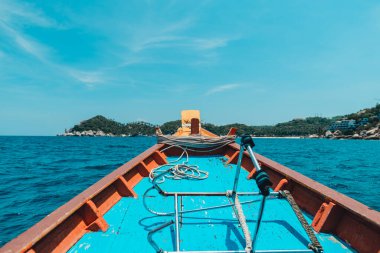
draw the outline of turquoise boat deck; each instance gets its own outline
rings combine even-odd
[[[134,189],[139,198],[123,198],[105,214],[104,218],[110,226],[106,232],[91,232],[84,235],[69,251],[70,253],[79,252],[156,252],[147,239],[149,231],[175,218],[172,216],[157,216],[149,212],[144,208],[142,196],[146,190],[152,186],[148,178],[144,178]],[[242,230],[231,206],[227,207],[183,214],[180,220],[180,251],[227,251],[232,252],[244,250],[245,246],[245,241]],[[267,199],[257,240],[255,250],[261,252],[269,250],[284,250],[280,252],[290,250],[308,250],[309,239],[287,200],[272,196]],[[209,156],[207,157],[190,157],[188,164],[199,165],[199,169],[209,171],[209,177],[204,180],[176,180],[166,179],[160,186],[164,191],[201,192],[224,192],[228,190],[232,190],[235,173],[236,165],[225,165],[225,157]],[[182,200],[183,210],[202,208],[230,203],[226,196],[184,196]],[[241,202],[250,200],[254,201],[243,205],[243,209],[251,235],[253,235],[257,222],[261,196],[238,196]],[[175,232],[175,223],[153,234],[153,239],[158,246],[165,251],[176,251]],[[337,253],[342,252],[356,252],[347,245],[331,234],[320,233],[316,234],[325,252]],[[174,197],[162,197],[155,191],[151,191],[147,197],[148,206],[158,212],[174,212]],[[248,173],[242,169],[238,188],[238,192],[258,192],[255,180],[247,180]],[[310,218],[306,216],[307,222],[311,222]],[[167,159],[175,160],[174,156]]]

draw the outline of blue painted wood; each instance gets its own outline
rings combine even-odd
[[[147,240],[147,235],[150,230],[174,218],[170,217],[155,216],[144,209],[142,202],[142,195],[151,185],[148,179],[143,179],[134,189],[139,196],[137,199],[129,198],[123,198],[105,214],[104,218],[110,226],[106,232],[92,232],[85,235],[70,249],[69,253],[80,252],[155,252]],[[243,234],[233,211],[231,207],[186,214],[183,215],[183,222],[180,226],[181,250],[243,250],[245,246]],[[309,242],[306,234],[290,206],[286,200],[269,197],[266,204],[256,248],[257,250],[276,249],[306,249]],[[235,170],[235,165],[225,165],[225,157],[190,157],[189,164],[198,164],[200,169],[209,171],[209,178],[203,181],[189,180],[166,180],[161,186],[166,191],[223,191],[232,190]],[[184,210],[230,203],[226,197],[192,197],[183,197]],[[326,253],[354,252],[351,248],[332,235],[322,233],[317,235]],[[174,224],[154,234],[153,238],[161,248],[167,251],[175,251],[175,239]],[[240,196],[241,202],[248,200],[256,200],[254,202],[243,206],[249,229],[253,233],[257,220],[259,203],[261,196]],[[169,212],[174,212],[174,201],[172,197],[164,198],[153,192],[148,199],[149,206],[158,211]],[[254,180],[246,180],[247,172],[242,171],[238,191],[258,191]],[[306,218],[311,222],[310,216]]]

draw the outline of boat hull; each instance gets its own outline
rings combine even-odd
[[[59,208],[28,230],[4,246],[0,252],[66,252],[85,234],[92,231],[106,231],[109,227],[103,216],[118,202],[125,197],[137,197],[134,188],[143,178],[148,177],[150,171],[160,165],[167,163],[166,156],[175,156],[180,154],[182,150],[173,148],[160,152],[165,148],[165,144],[157,144],[117,169]],[[258,154],[256,155],[262,167],[269,175],[276,189],[286,190],[290,191],[299,206],[304,211],[313,217],[313,228],[318,232],[326,232],[336,235],[360,252],[378,252],[380,248],[380,216],[378,212],[303,175]],[[230,144],[226,146],[211,152],[189,152],[189,156],[222,155],[227,159],[227,164],[235,164],[238,158],[239,144]],[[242,167],[252,175],[255,171],[247,153],[245,153],[242,162]]]

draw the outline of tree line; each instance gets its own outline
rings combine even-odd
[[[226,135],[231,128],[234,127],[238,129],[237,134],[239,135],[244,133],[249,134],[254,134],[258,136],[296,136],[305,135],[323,132],[325,128],[329,126],[331,120],[319,117],[310,117],[312,118],[301,119],[297,119],[284,123],[277,124],[273,126],[250,126],[238,123],[223,125],[217,125],[210,123],[202,123],[202,127],[218,135]],[[155,127],[160,127],[163,134],[174,134],[181,125],[181,121],[179,120],[166,122],[165,124],[155,126],[149,123],[143,122],[134,122],[125,124],[117,122],[114,120],[105,118],[104,116],[99,115],[84,121],[70,129],[69,132],[73,132],[77,131],[81,132],[90,130],[97,131],[102,131],[105,133],[111,133],[115,135],[155,135]]]
[[[250,126],[245,124],[237,123],[222,125],[214,125],[216,124],[202,122],[202,127],[218,135],[226,135],[230,128],[234,127],[238,129],[237,132],[238,135],[244,134],[253,134],[257,136],[303,136],[313,134],[321,135],[326,131],[331,124],[337,120],[344,119],[354,119],[358,121],[364,118],[368,118],[369,121],[367,125],[359,127],[365,129],[366,129],[378,124],[380,116],[380,104],[376,104],[374,107],[365,109],[359,112],[350,114],[343,116],[337,116],[332,118],[318,117],[308,117],[304,119],[294,119],[290,121],[274,125],[256,126]],[[111,133],[115,135],[155,135],[155,127],[160,127],[163,134],[174,134],[181,125],[181,120],[170,121],[160,125],[155,125],[141,121],[124,124],[100,115],[94,117],[84,121],[70,129],[69,132],[79,131],[79,132],[91,130],[96,131],[102,131],[105,133]]]

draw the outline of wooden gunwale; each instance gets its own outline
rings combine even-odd
[[[119,177],[123,176],[133,169],[138,169],[140,163],[162,148],[165,144],[156,144],[120,167],[103,178],[63,205],[54,211],[32,227],[5,245],[0,250],[0,252],[35,252],[32,248],[38,242],[56,228],[63,222],[80,209],[88,201],[92,199],[116,181]],[[70,247],[76,242],[74,241],[69,245],[65,245]]]

